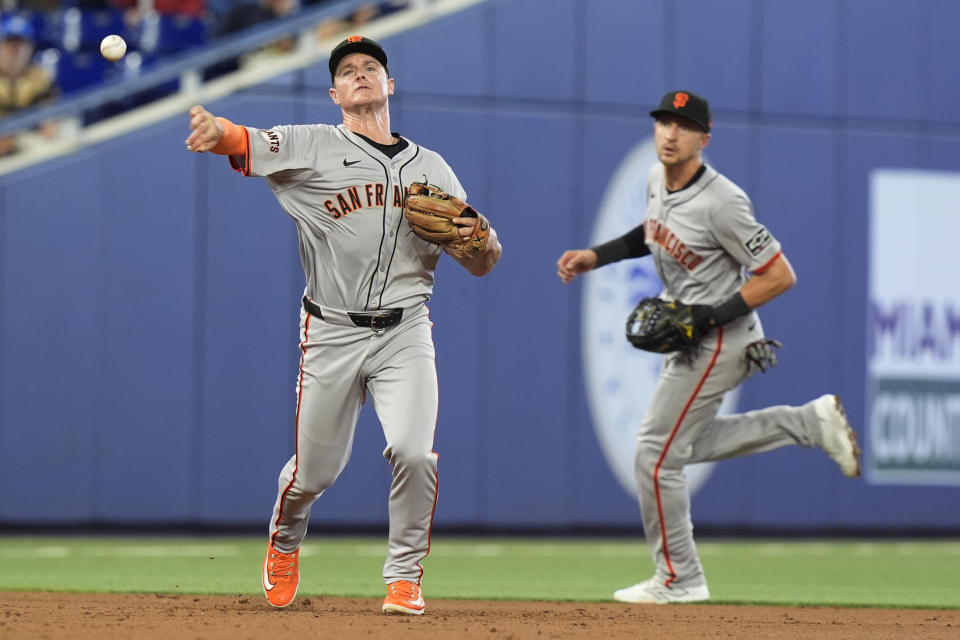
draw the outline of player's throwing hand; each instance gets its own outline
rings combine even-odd
[[[192,132],[185,142],[188,150],[196,152],[205,152],[210,150],[218,144],[223,137],[224,130],[211,113],[199,105],[195,105],[189,112],[191,117],[189,125]]]

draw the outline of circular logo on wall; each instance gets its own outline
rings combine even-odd
[[[594,424],[603,453],[619,482],[630,495],[636,497],[637,491],[634,475],[634,452],[637,433],[658,381],[663,356],[633,348],[625,338],[626,319],[641,298],[658,295],[663,287],[650,257],[616,262],[586,274],[583,301],[582,347],[588,397]],[[590,246],[606,242],[641,224],[645,216],[647,176],[651,167],[658,161],[653,140],[647,139],[635,147],[619,165],[605,192],[594,226]],[[714,463],[699,463],[684,468],[690,494],[700,488],[712,470]],[[720,414],[733,412],[740,390],[733,390],[726,395],[720,409]]]

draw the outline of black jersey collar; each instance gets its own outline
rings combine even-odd
[[[706,166],[703,162],[698,170],[684,186],[679,189],[675,190],[667,189],[664,182],[664,187],[668,195],[676,193],[688,188],[698,181],[703,175],[706,171]]]

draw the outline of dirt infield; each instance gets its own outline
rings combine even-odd
[[[275,610],[261,597],[239,596],[131,595],[0,592],[0,637],[5,640],[170,639],[235,640],[273,638],[308,638],[367,639],[484,638],[503,640],[590,638],[608,640],[674,637],[696,638],[859,639],[960,639],[960,611],[858,609],[708,605],[650,606],[603,603],[503,602],[430,600],[424,617],[388,616],[379,613],[379,600],[305,597],[283,610]]]

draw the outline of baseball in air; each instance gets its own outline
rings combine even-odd
[[[117,61],[124,57],[127,47],[126,43],[122,37],[118,35],[108,35],[101,41],[100,48],[101,53],[104,58],[110,61]]]

